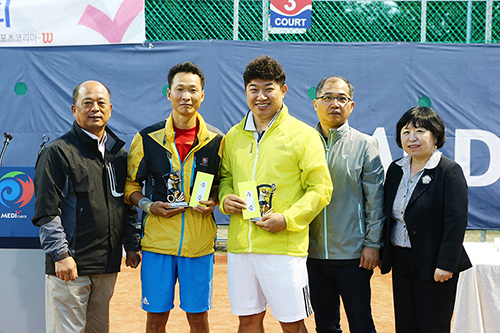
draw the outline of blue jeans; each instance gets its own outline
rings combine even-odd
[[[340,296],[342,300],[349,324],[349,331],[352,333],[372,333],[376,332],[371,313],[371,294],[370,281],[373,271],[360,268],[356,264],[352,265],[343,266],[328,264],[328,260],[308,259],[307,264],[308,268],[310,292],[312,306],[315,314],[316,330],[319,333],[334,332],[342,332],[340,325]]]

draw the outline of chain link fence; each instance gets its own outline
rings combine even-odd
[[[253,41],[257,40],[311,42],[424,42],[447,43],[500,43],[500,1],[487,0],[477,1],[443,1],[439,0],[425,1],[346,1],[316,0],[312,1],[311,28],[303,33],[267,34],[268,21],[263,24],[263,17],[269,17],[269,0],[145,0],[146,38],[150,41],[179,40],[205,40],[209,39],[228,40],[232,39]],[[265,13],[262,6],[266,6]]]
[[[463,241],[470,242],[494,242],[494,238],[499,237],[500,237],[500,230],[468,230],[466,231],[465,240]]]
[[[494,238],[500,237],[500,230],[467,230],[466,232],[464,242],[494,242]],[[228,225],[226,224],[219,224],[217,234],[216,245],[219,250],[225,250],[226,244],[227,243]]]

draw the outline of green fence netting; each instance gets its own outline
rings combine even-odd
[[[243,40],[293,41],[308,42],[417,42],[452,43],[498,43],[500,39],[500,1],[426,1],[398,1],[312,1],[311,28],[300,34],[270,34],[266,37],[265,31],[267,23],[263,25],[263,5],[267,3],[266,10],[269,14],[269,1],[255,0],[145,0],[146,28],[146,39],[150,41],[175,40],[205,40],[209,39],[228,40],[236,39]],[[235,1],[238,5],[238,15],[235,21]]]

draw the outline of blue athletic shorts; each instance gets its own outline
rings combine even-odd
[[[199,313],[207,311],[212,308],[212,292],[213,270],[213,254],[195,258],[182,257],[143,251],[142,256],[141,276],[142,286],[142,294],[141,307],[146,311],[156,313],[171,311],[174,307],[175,283],[179,280],[180,308],[186,312],[191,313]]]

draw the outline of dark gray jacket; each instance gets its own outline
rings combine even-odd
[[[124,144],[110,129],[106,128],[108,138],[104,160],[98,149],[96,140],[90,138],[75,121],[71,131],[50,143],[40,154],[37,162],[34,182],[36,197],[33,224],[40,227],[40,238],[46,257],[46,273],[55,275],[54,265],[67,251],[76,261],[79,275],[114,273],[120,270],[123,243],[128,252],[139,248],[140,235],[137,226],[137,211],[132,207],[124,204],[123,195],[127,164],[127,151],[123,148]]]

